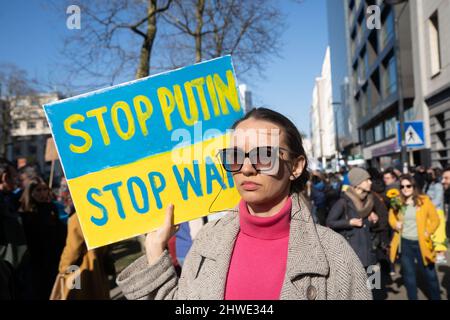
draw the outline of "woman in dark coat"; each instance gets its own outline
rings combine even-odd
[[[341,197],[335,204],[328,215],[327,224],[330,228],[343,235],[347,240],[359,258],[366,269],[370,266],[376,264],[376,251],[373,245],[374,232],[372,229],[378,222],[379,218],[374,211],[374,201],[373,196],[370,192],[371,184],[370,176],[364,169],[358,168],[353,168],[349,173],[350,186],[346,191],[342,193]]]
[[[22,195],[20,211],[23,219],[24,228],[31,260],[33,299],[48,300],[58,271],[59,260],[64,246],[67,233],[67,226],[59,219],[59,210],[56,204],[51,201],[50,190],[44,181],[40,178],[33,178]]]

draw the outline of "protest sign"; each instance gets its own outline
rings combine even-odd
[[[51,161],[58,160],[58,156],[54,142],[52,138],[48,138],[46,142],[45,155],[45,161]]]
[[[45,111],[88,248],[95,248],[148,232],[163,224],[167,204],[175,204],[175,220],[176,224],[235,206],[238,201],[238,196],[231,174],[222,169],[216,156],[218,150],[226,146],[229,139],[227,131],[235,121],[244,115],[240,104],[231,56],[220,58],[67,99],[44,105]]]

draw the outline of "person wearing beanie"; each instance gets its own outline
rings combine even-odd
[[[372,243],[374,233],[373,229],[379,221],[379,218],[374,211],[374,198],[371,192],[371,186],[372,184],[369,173],[364,169],[355,167],[348,172],[348,177],[350,185],[331,209],[327,219],[327,226],[344,236],[356,253],[365,268],[376,264],[376,252]]]

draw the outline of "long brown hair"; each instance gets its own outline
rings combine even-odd
[[[401,182],[405,180],[409,181],[413,188],[413,192],[412,197],[414,204],[418,207],[422,205],[423,203],[422,198],[421,200],[422,195],[420,191],[417,186],[417,184],[414,178],[409,174],[405,174],[401,176],[400,177],[399,179],[400,183],[400,189],[401,187]],[[406,204],[406,199],[401,190],[400,191],[400,198],[403,204]]]
[[[33,177],[29,183],[26,187],[20,199],[20,207],[19,211],[22,212],[34,212],[36,208],[36,201],[33,199],[32,194],[36,187],[42,184],[46,185],[44,180],[42,178],[38,177]]]

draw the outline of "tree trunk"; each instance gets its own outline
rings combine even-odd
[[[139,66],[136,73],[136,79],[148,76],[150,73],[151,51],[156,35],[157,30],[156,21],[157,0],[149,0],[148,10],[147,15],[148,13],[147,29],[146,34],[144,38],[140,53],[140,57]]]
[[[202,37],[203,21],[203,17],[205,6],[205,0],[198,0],[197,4],[196,13],[196,17],[197,23],[195,35],[195,43],[196,59],[196,63],[201,62],[202,60]]]

